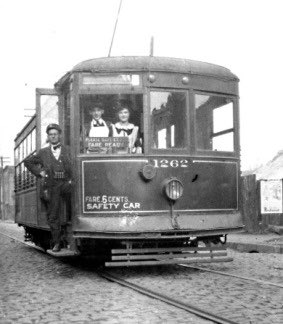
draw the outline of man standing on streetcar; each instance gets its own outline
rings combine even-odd
[[[50,145],[47,147],[40,149],[37,154],[29,157],[24,161],[26,168],[45,183],[41,197],[47,203],[47,219],[51,232],[53,244],[53,252],[59,252],[61,248],[61,228],[63,224],[62,216],[60,218],[60,210],[62,199],[67,200],[71,192],[72,175],[71,160],[69,150],[60,142],[62,130],[58,124],[51,124],[47,126],[46,131]]]

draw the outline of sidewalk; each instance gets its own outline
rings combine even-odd
[[[255,252],[262,253],[276,253],[283,254],[283,236],[271,233],[265,234],[236,233],[238,234],[228,234],[227,239],[227,247],[236,250],[240,252],[257,253]]]
[[[24,229],[23,227],[19,227],[14,221],[10,220],[1,220],[0,218],[0,232],[1,232],[9,236],[14,237],[20,240],[24,240]]]

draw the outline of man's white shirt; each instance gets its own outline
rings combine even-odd
[[[57,160],[58,160],[61,153],[61,146],[59,147],[55,150],[52,145],[51,148],[52,153],[56,159]]]

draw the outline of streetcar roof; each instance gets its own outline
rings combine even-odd
[[[34,114],[34,115],[30,117],[30,118],[24,126],[16,136],[14,140],[14,141],[18,141],[17,140],[23,133],[28,127],[35,119],[36,118],[36,114]]]
[[[238,77],[225,67],[209,63],[198,61],[188,59],[150,56],[120,56],[116,57],[110,57],[96,58],[84,61],[78,64],[68,73],[56,83],[63,84],[67,76],[74,72],[96,72],[100,73],[119,72],[143,72],[147,71],[164,72],[186,73],[191,74],[216,77],[230,80],[239,81]]]

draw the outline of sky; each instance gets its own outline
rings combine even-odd
[[[254,168],[270,160],[279,150],[283,150],[283,106],[277,97],[282,93],[283,59],[283,48],[282,41],[283,21],[282,16],[283,2],[278,0],[123,0],[119,20],[112,50],[112,56],[129,55],[148,55],[151,35],[155,38],[154,55],[185,58],[218,64],[227,67],[240,78],[241,157],[243,170]],[[1,72],[0,85],[1,89],[0,122],[0,156],[10,157],[13,163],[14,138],[29,119],[24,115],[31,115],[35,106],[35,88],[52,88],[55,82],[75,65],[83,60],[107,56],[120,0],[0,0],[0,39],[1,45],[0,58]]]

